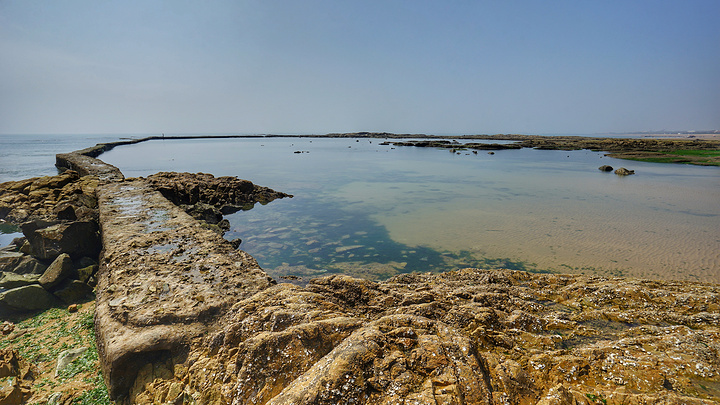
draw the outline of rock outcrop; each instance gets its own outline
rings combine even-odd
[[[135,403],[163,403],[167,401],[193,401],[204,404],[394,404],[398,403],[489,404],[567,404],[604,402],[633,404],[662,403],[712,403],[720,399],[720,355],[720,286],[712,285],[573,276],[532,274],[518,271],[468,269],[436,275],[418,274],[401,275],[380,283],[338,275],[312,280],[306,288],[285,284],[271,286],[233,305],[211,328],[207,337],[197,336],[181,356],[167,356],[141,369],[127,399]]]
[[[223,216],[242,210],[249,210],[257,203],[266,204],[276,199],[292,197],[291,195],[273,190],[269,188],[256,185],[249,181],[228,176],[216,177],[210,174],[202,173],[193,174],[189,173],[161,172],[147,177],[146,181],[154,189],[158,191],[166,198],[183,209],[196,219],[213,224],[217,224],[221,221]]]
[[[76,171],[67,171],[62,174],[0,184],[0,220],[18,224],[25,237],[16,239],[11,246],[0,249],[0,269],[3,275],[0,279],[0,316],[44,309],[62,302],[79,301],[90,295],[95,284],[95,268],[101,248],[101,242],[99,233],[96,190],[100,182],[94,175],[80,176]],[[80,268],[85,268],[81,279]]]

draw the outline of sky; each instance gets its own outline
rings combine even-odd
[[[0,0],[0,134],[115,134],[232,133],[317,134],[364,131],[439,134],[485,134],[506,133],[555,134],[720,129],[720,0],[437,0],[309,0],[107,1],[85,0]]]

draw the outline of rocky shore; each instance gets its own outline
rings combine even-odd
[[[95,326],[100,362],[111,397],[121,403],[154,404],[589,404],[709,404],[720,400],[720,286],[713,284],[519,272],[508,270],[464,269],[441,274],[403,274],[379,283],[340,275],[312,279],[303,287],[273,280],[235,243],[222,239],[222,214],[290,196],[237,179],[200,174],[160,173],[147,178],[125,179],[120,171],[95,158],[100,147],[58,157],[58,165],[70,169],[61,175],[0,184],[0,217],[21,225],[24,236],[3,252],[5,277],[31,268],[24,287],[6,285],[0,295],[0,309],[15,314],[40,308],[22,308],[7,294],[30,285],[50,296],[50,306],[62,303],[61,286],[75,285],[96,296]],[[14,398],[25,396],[30,378],[22,359],[10,354],[0,368],[19,370],[12,378]]]

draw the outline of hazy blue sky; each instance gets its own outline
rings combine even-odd
[[[112,1],[0,0],[0,133],[314,133],[368,131],[430,133],[581,133],[720,128],[720,1],[714,0],[420,1],[371,0],[223,1]]]

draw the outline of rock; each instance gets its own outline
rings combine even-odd
[[[66,253],[73,257],[92,256],[96,256],[100,253],[101,245],[99,235],[99,228],[96,222],[78,221],[74,222],[62,223],[42,228],[37,228],[35,223],[30,226],[22,225],[23,232],[31,244],[33,257],[34,256],[42,260],[52,260],[62,253]]]
[[[87,347],[80,347],[78,348],[65,350],[59,354],[54,376],[57,378],[62,371],[71,363],[75,360],[81,357],[88,349]]]
[[[73,263],[68,254],[63,253],[56,258],[42,275],[38,281],[41,286],[47,290],[52,290],[57,285],[67,278],[72,276],[74,272],[73,269]]]
[[[96,273],[98,269],[98,265],[94,264],[86,267],[81,268],[77,270],[78,280],[84,283],[87,283],[90,279]]]
[[[48,400],[46,405],[61,405],[62,403],[61,401],[63,397],[64,393],[62,392],[57,392],[55,393],[54,393],[48,397]]]
[[[2,249],[4,250],[0,250],[0,271],[7,272],[13,272],[24,256],[22,253]]]
[[[13,271],[18,274],[32,274],[39,275],[43,274],[47,270],[47,266],[31,256],[26,254],[17,265]]]
[[[27,276],[19,274],[6,272],[0,272],[0,289],[4,289],[7,290],[28,285],[33,284],[38,284],[39,275],[35,275]]]
[[[78,280],[66,280],[60,284],[54,294],[57,297],[67,304],[78,302],[87,297],[93,290],[93,288],[87,284]]]
[[[613,171],[613,167],[608,165],[603,165],[598,168],[601,171],[605,172],[609,172]]]
[[[622,167],[618,169],[613,172],[617,175],[623,176],[632,175],[635,173],[634,170],[630,170],[623,167]]]
[[[9,335],[15,329],[15,325],[13,323],[6,321],[2,323],[2,329],[1,331],[3,335]]]
[[[38,284],[34,284],[16,288],[0,293],[0,313],[5,312],[25,312],[48,309],[57,304],[57,299]]]
[[[24,404],[31,397],[31,387],[32,379],[31,366],[21,359],[16,350],[0,349],[0,405],[15,405]]]
[[[0,271],[7,272],[11,272],[21,274],[41,274],[46,270],[47,266],[30,256],[21,252],[17,252],[6,250],[0,250]]]
[[[227,176],[215,177],[211,174],[199,173],[195,174],[187,173],[181,173],[161,172],[148,177],[147,180],[153,188],[161,192],[164,196],[177,205],[194,205],[198,203],[209,204],[220,209],[224,206],[241,207],[259,202],[264,204],[278,198],[292,197],[292,195],[275,191],[266,187],[258,186],[249,181]]]

